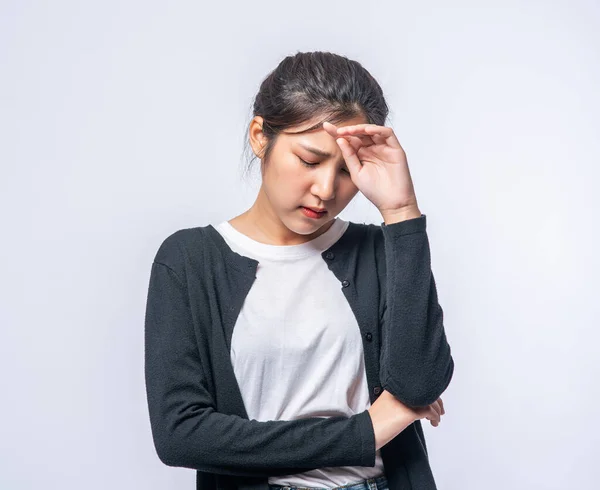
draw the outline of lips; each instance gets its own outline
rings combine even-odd
[[[301,206],[302,211],[304,215],[310,218],[315,219],[320,219],[324,217],[327,213],[327,211],[320,213],[314,211],[313,208],[309,208],[307,207]]]
[[[326,212],[326,209],[324,208],[318,208],[308,207],[304,206],[304,207],[313,211],[317,213],[322,213]]]

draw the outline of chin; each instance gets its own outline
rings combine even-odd
[[[316,220],[312,223],[312,227],[309,222],[308,226],[307,224],[307,231],[298,231],[297,233],[305,235],[309,235],[314,233],[325,226],[331,224],[332,220],[334,219],[330,217],[320,220]]]

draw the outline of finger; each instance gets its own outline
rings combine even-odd
[[[437,423],[441,422],[440,421],[440,416],[436,409],[433,407],[433,403],[431,406],[430,404],[431,416],[431,420]]]
[[[339,135],[346,134],[352,134],[375,135],[379,135],[388,138],[393,132],[392,128],[388,127],[371,124],[360,124],[358,125],[353,125],[340,127],[336,128]]]
[[[349,135],[344,136],[347,140],[355,142],[354,146],[356,150],[356,141],[359,142],[364,146],[368,146],[374,144],[374,143],[370,135],[366,135],[356,135],[355,136]],[[329,134],[335,138],[341,137],[338,133],[339,127],[325,120],[322,125],[324,130]]]
[[[370,146],[375,144],[375,142],[372,137],[371,135],[359,134],[342,134],[344,135],[337,134],[336,137],[343,137],[347,139],[351,139],[360,142],[361,146],[366,146],[364,147]]]
[[[368,146],[374,143],[370,137],[360,136],[351,136],[349,135],[344,137],[356,151],[362,146]],[[323,127],[335,140],[339,137],[337,133],[337,126],[334,125],[324,120]]]
[[[439,419],[440,415],[434,404],[432,404],[428,406],[428,408],[426,418],[430,419]]]
[[[379,132],[383,129],[389,129],[384,126],[379,126],[374,124],[368,123],[362,123],[364,124],[350,125],[346,126],[338,127],[338,133],[356,133],[358,132],[366,134],[367,128],[371,130],[370,134],[374,134],[373,128],[378,128]]]
[[[337,137],[341,136],[346,137],[353,136],[351,137],[359,138],[362,142],[363,146],[369,146],[375,144],[375,142],[372,138],[372,135],[364,132],[354,130],[344,131],[348,128],[354,128],[358,126],[345,126],[343,127],[336,127],[336,131]]]
[[[437,414],[438,418],[441,418],[441,408],[437,402],[437,401],[432,404],[431,405],[432,409],[435,410],[436,414]]]
[[[362,147],[365,146],[360,138],[353,136],[347,136],[345,137],[344,137],[356,152]]]
[[[438,403],[437,405],[437,401],[435,402],[434,402],[428,406],[430,409],[435,411],[435,412],[439,414],[440,413],[440,409]]]
[[[322,126],[325,131],[333,137],[336,138],[338,137],[337,131],[338,127],[333,124],[326,121],[324,121]]]
[[[435,403],[437,404],[440,410],[440,413],[442,416],[445,412],[441,398],[438,398]]]
[[[438,401],[441,407],[442,411],[442,415],[444,415],[445,414],[445,410],[442,399],[440,398],[439,397]]]
[[[370,136],[373,135],[379,135],[388,146],[395,148],[402,148],[392,128],[389,127],[371,124],[360,124],[358,125],[346,126],[337,128],[337,134],[340,136],[344,136],[349,134],[354,135],[361,134]],[[382,142],[381,138],[379,142]]]
[[[362,168],[362,165],[354,149],[349,142],[342,138],[337,138],[336,141],[340,147],[345,160],[352,177],[358,174]]]
[[[437,413],[438,419],[440,421],[443,414],[443,413],[440,403],[439,405],[439,401],[435,401],[437,402],[434,402],[433,406]]]

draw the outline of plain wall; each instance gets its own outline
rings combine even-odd
[[[557,490],[594,487],[600,457],[598,419],[600,398],[599,333],[598,188],[600,152],[600,4],[594,0],[550,2],[264,2],[227,3],[130,1],[10,1],[0,3],[0,206],[2,218],[0,302],[0,488],[8,490],[49,489],[195,489],[195,471],[168,467],[159,462],[151,439],[143,375],[143,320],[151,261],[162,240],[177,229],[216,223],[246,211],[257,195],[259,174],[243,181],[243,146],[252,102],[261,81],[286,56],[299,51],[326,50],[359,60],[380,82],[391,110],[389,121],[406,152],[421,211],[427,215],[432,263],[456,368],[453,381],[443,396],[446,413],[439,427],[423,424],[438,490]],[[360,193],[340,217],[351,221],[381,223],[377,209]]]

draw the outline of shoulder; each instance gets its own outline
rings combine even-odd
[[[207,238],[207,229],[209,225],[178,229],[162,239],[154,256],[153,262],[165,265],[178,274],[184,273],[186,264],[192,256],[196,255],[204,249]]]

